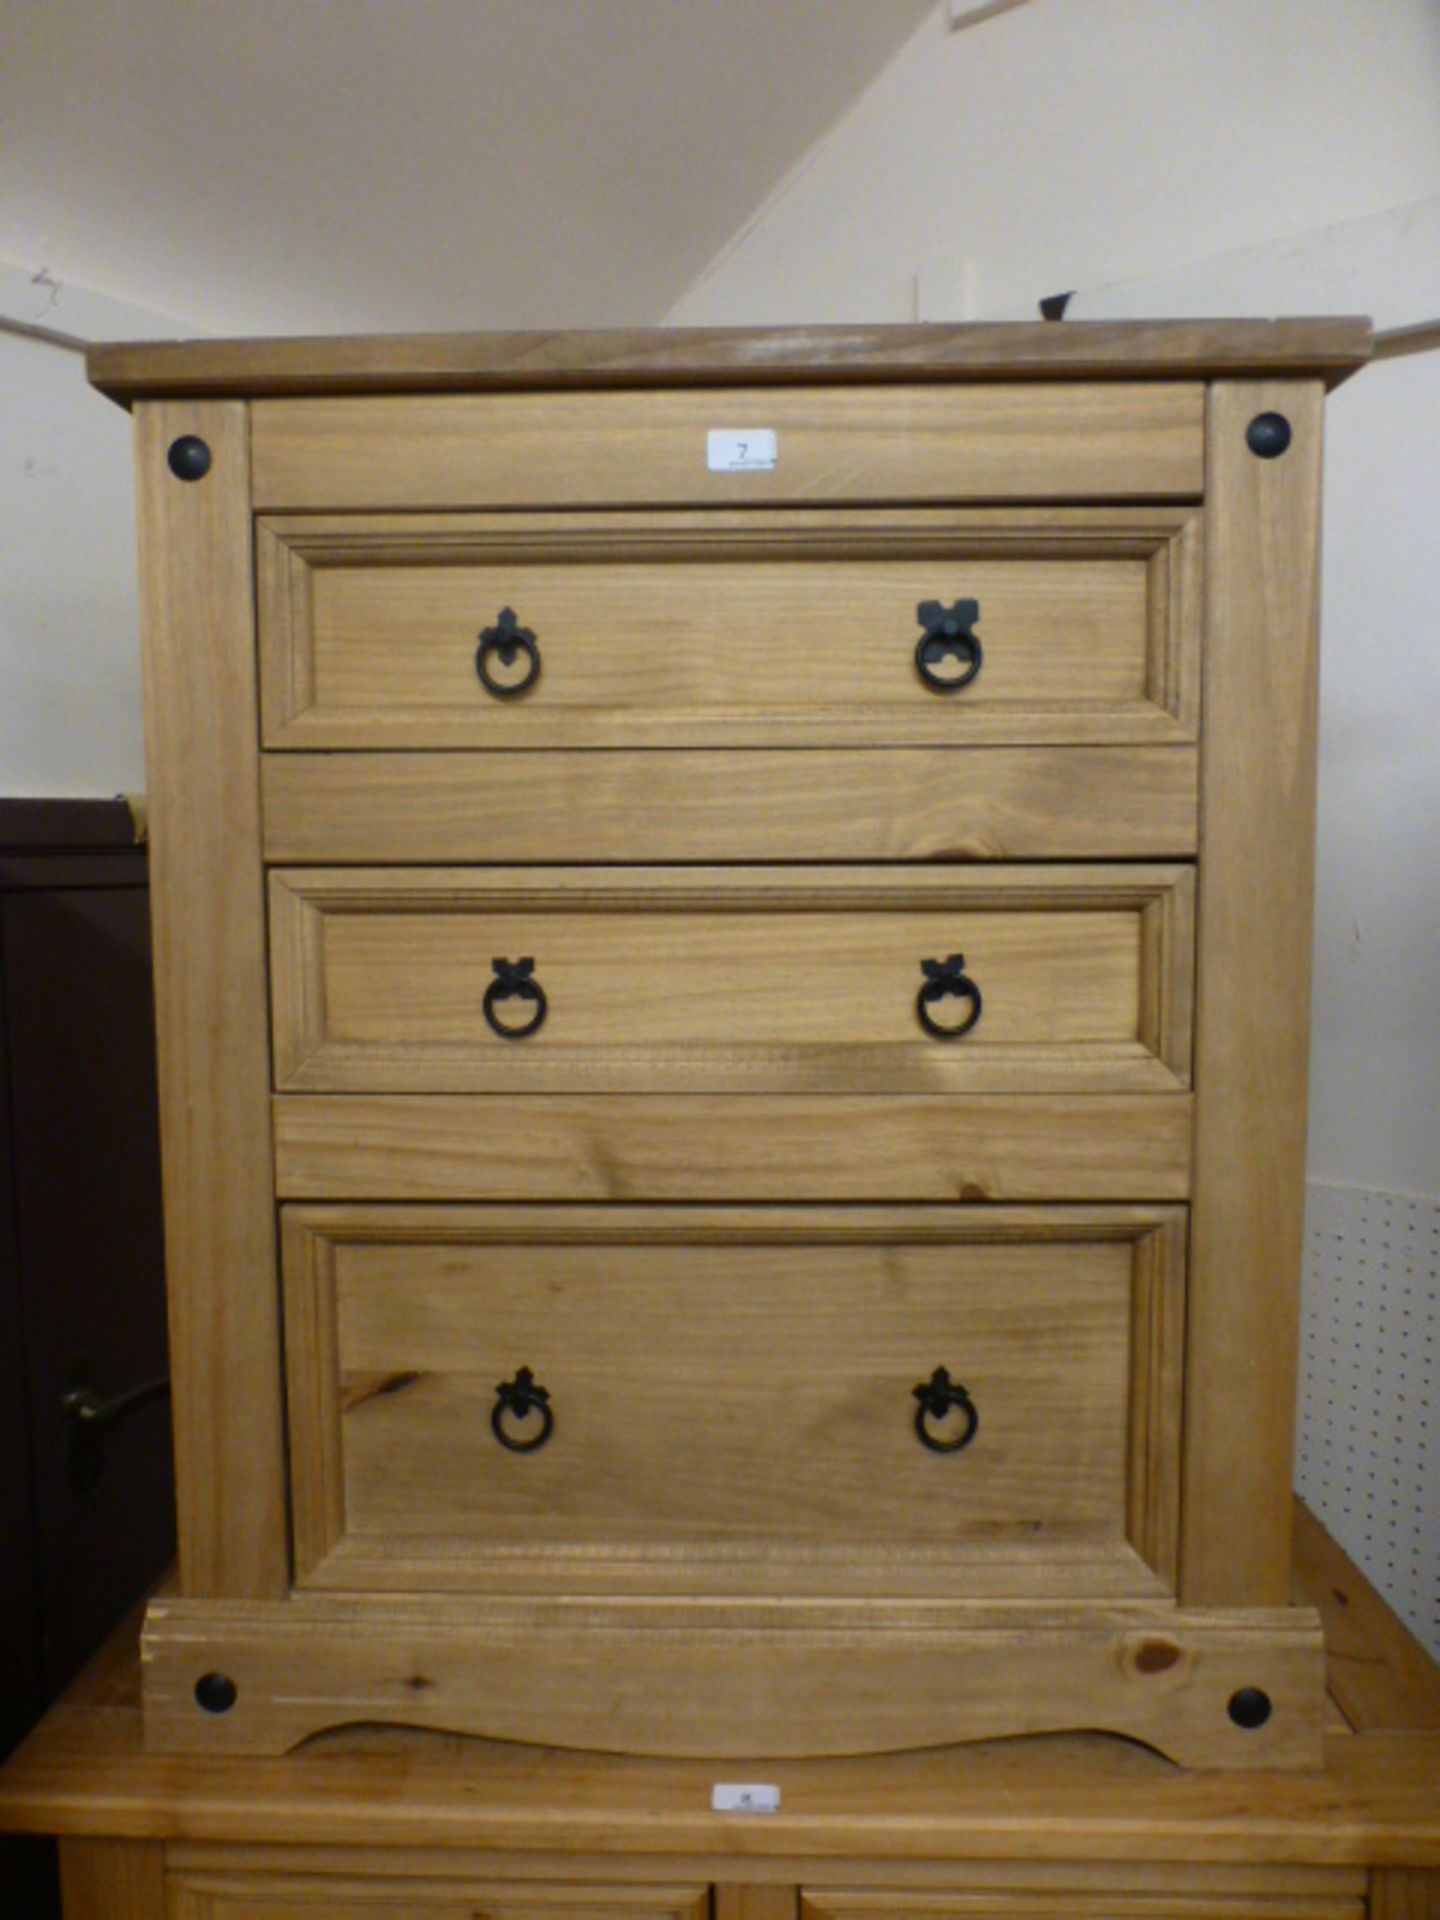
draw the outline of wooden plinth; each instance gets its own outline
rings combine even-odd
[[[778,1784],[783,1804],[775,1815],[712,1812],[717,1764],[701,1760],[628,1760],[382,1729],[328,1737],[282,1759],[155,1756],[142,1749],[135,1627],[121,1633],[0,1775],[0,1829],[60,1834],[71,1920],[159,1920],[166,1912],[222,1919],[258,1900],[266,1914],[327,1915],[363,1886],[357,1909],[368,1917],[562,1908],[579,1900],[619,1913],[689,1914],[711,1886],[718,1920],[792,1920],[802,1896],[810,1914],[883,1912],[887,1891],[925,1915],[1004,1907],[1042,1915],[1093,1909],[1100,1894],[1127,1908],[1163,1895],[1177,1912],[1287,1915],[1299,1909],[1381,1920],[1436,1920],[1440,1913],[1440,1673],[1302,1509],[1294,1597],[1318,1608],[1325,1623],[1332,1715],[1321,1769],[1268,1774],[1184,1771],[1128,1742],[1097,1736],[1025,1739],[868,1760],[768,1761],[754,1773],[727,1764],[722,1776]]]

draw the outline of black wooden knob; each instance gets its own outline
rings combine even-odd
[[[201,480],[209,471],[212,464],[211,450],[203,439],[194,435],[183,435],[174,440],[168,449],[168,463],[171,471],[178,478],[191,482]]]
[[[973,629],[981,614],[977,600],[958,600],[948,609],[937,601],[921,603],[917,608],[917,619],[924,630],[915,648],[915,665],[922,682],[933,691],[947,693],[958,691],[976,678],[983,663],[983,652],[980,641]],[[952,659],[959,662],[958,670],[941,672],[941,664]]]
[[[915,1385],[913,1395],[919,1404],[914,1419],[915,1431],[922,1444],[930,1450],[944,1453],[957,1452],[969,1445],[978,1430],[978,1412],[965,1387],[953,1381],[946,1367],[937,1367],[929,1380]],[[944,1424],[955,1410],[962,1416],[960,1426],[953,1432],[946,1432]]]
[[[216,1715],[228,1712],[234,1705],[239,1693],[234,1682],[228,1675],[218,1672],[208,1672],[195,1683],[194,1696],[198,1706],[205,1712]]]
[[[1236,1691],[1229,1700],[1227,1710],[1230,1718],[1235,1725],[1245,1730],[1254,1730],[1264,1725],[1271,1717],[1272,1703],[1266,1691],[1256,1687],[1245,1687]]]
[[[519,624],[518,617],[512,608],[506,607],[498,615],[496,624],[483,630],[479,636],[476,658],[477,674],[488,691],[499,698],[512,698],[527,692],[539,678],[541,667],[539,646],[534,633]],[[491,663],[496,660],[508,670],[523,652],[528,664],[520,679],[504,681],[495,678]]]
[[[1284,454],[1289,447],[1293,438],[1291,425],[1286,416],[1277,412],[1265,412],[1254,417],[1249,424],[1246,435],[1247,444],[1252,452],[1262,459],[1274,459]]]
[[[502,1382],[496,1388],[497,1401],[491,1415],[492,1432],[499,1443],[508,1450],[523,1453],[533,1451],[544,1445],[554,1431],[554,1419],[548,1390],[537,1382],[530,1368],[521,1366],[513,1380]],[[539,1425],[531,1432],[520,1431],[528,1426],[531,1415],[539,1414]]]

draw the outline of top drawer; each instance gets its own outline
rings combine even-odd
[[[833,509],[263,516],[258,523],[263,740],[270,749],[1109,744],[1161,744],[1195,739],[1198,707],[1200,511],[1192,507]]]
[[[1106,384],[878,386],[298,399],[255,402],[251,410],[253,503],[259,510],[400,509],[682,504],[767,506],[781,503],[1198,498],[1203,482],[1203,384],[1114,382]],[[710,434],[746,436],[755,429],[774,434],[775,464],[716,470]]]

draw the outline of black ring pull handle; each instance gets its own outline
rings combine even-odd
[[[917,618],[924,630],[915,648],[915,665],[922,681],[930,690],[942,693],[954,693],[976,679],[983,663],[983,651],[980,640],[973,629],[981,614],[978,600],[957,600],[949,609],[937,601],[923,602],[917,608]],[[935,671],[940,663],[953,657],[960,662],[960,670],[954,674]]]
[[[513,1380],[500,1383],[496,1388],[497,1402],[491,1413],[491,1426],[495,1437],[503,1447],[513,1452],[528,1453],[544,1445],[554,1430],[554,1419],[548,1390],[537,1383],[530,1368],[521,1366]],[[539,1426],[535,1432],[526,1436],[515,1431],[515,1427],[525,1425],[536,1411],[539,1415]]]
[[[930,1450],[945,1453],[958,1452],[970,1444],[978,1429],[979,1419],[978,1412],[965,1387],[952,1381],[947,1368],[937,1367],[928,1382],[917,1383],[912,1394],[919,1403],[914,1420],[916,1433],[922,1444]],[[962,1415],[962,1424],[957,1433],[947,1434],[942,1428],[955,1409]]]
[[[942,1040],[954,1040],[968,1034],[977,1024],[981,1016],[983,1002],[980,988],[965,972],[964,955],[954,954],[942,961],[927,959],[920,962],[925,979],[917,995],[916,1010],[921,1025],[931,1037]],[[930,1008],[952,995],[968,1002],[967,1010],[958,1024],[945,1025],[934,1018]]]
[[[488,984],[481,1007],[488,1024],[497,1035],[508,1040],[521,1040],[533,1035],[544,1022],[549,1007],[543,987],[533,976],[534,957],[526,957],[514,962],[498,957],[491,960],[496,977]],[[531,1004],[533,1012],[525,1024],[504,1024],[497,1016],[495,1009],[497,1003],[516,998]]]
[[[518,617],[512,608],[506,607],[499,613],[496,625],[485,629],[480,633],[476,656],[476,667],[480,680],[490,693],[501,698],[512,698],[527,692],[538,680],[541,669],[540,651],[535,634],[518,623]],[[513,666],[519,653],[527,655],[528,666],[522,677],[513,681],[498,681],[489,669],[492,655],[507,669]]]

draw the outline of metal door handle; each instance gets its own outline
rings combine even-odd
[[[155,1378],[113,1396],[103,1397],[93,1377],[94,1368],[78,1361],[71,1368],[72,1385],[62,1395],[60,1403],[67,1469],[72,1489],[80,1495],[95,1492],[104,1469],[103,1434],[133,1408],[170,1392],[169,1376]]]

